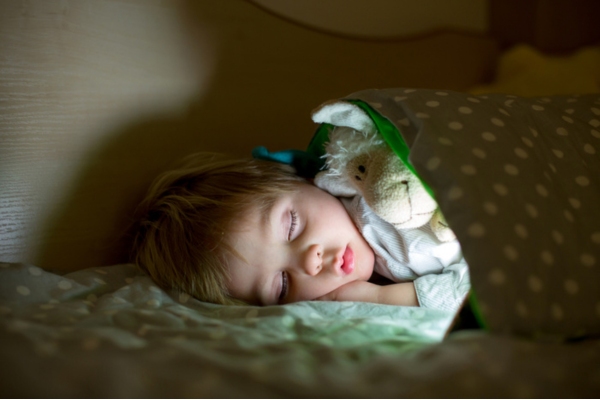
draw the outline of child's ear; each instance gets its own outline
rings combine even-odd
[[[314,180],[314,184],[318,187],[328,192],[334,196],[347,197],[351,197],[357,195],[358,193],[357,189],[351,184],[348,181],[344,176],[340,175],[334,175],[326,171],[320,171],[316,176]]]

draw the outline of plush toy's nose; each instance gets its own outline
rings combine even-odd
[[[366,171],[360,175],[361,193],[372,210],[383,219],[399,228],[413,228],[421,226],[428,222],[437,206],[434,200],[428,194],[418,178],[410,171],[394,153],[385,148],[378,151],[371,151],[367,161],[360,159],[360,165],[367,165]]]
[[[412,206],[408,182],[405,180],[390,179],[373,186],[371,191],[365,193],[365,200],[371,207],[375,213],[385,220],[393,224],[401,224],[410,220],[412,215]]]

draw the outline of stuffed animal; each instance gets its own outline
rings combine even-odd
[[[342,101],[337,101],[332,103],[326,103],[313,112],[313,122],[333,124],[335,128],[330,132],[325,155],[327,169],[318,173],[315,178],[315,184],[335,196],[342,197],[362,196],[369,207],[380,217],[398,229],[407,229],[418,228],[429,223],[436,237],[443,242],[454,240],[455,236],[445,220],[436,202],[429,194],[417,176],[403,164],[377,131],[373,122],[363,110],[354,104]]]

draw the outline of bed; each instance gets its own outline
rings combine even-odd
[[[310,397],[591,398],[600,395],[600,215],[596,206],[600,197],[600,101],[594,44],[600,39],[580,15],[599,11],[595,2],[578,2],[578,12],[557,5],[547,8],[532,0],[524,9],[531,27],[560,13],[573,33],[558,40],[538,29],[533,37],[521,26],[521,37],[501,28],[510,21],[510,2],[489,2],[492,29],[483,33],[445,30],[399,38],[361,38],[315,29],[248,2],[125,2],[92,0],[73,2],[3,2],[1,33],[3,97],[1,126],[0,265],[0,384],[3,397]],[[310,120],[310,111],[328,99],[360,100],[394,124],[415,151],[413,163],[431,186],[472,267],[474,305],[483,316],[485,328],[459,330],[461,316],[443,311],[352,302],[305,302],[273,307],[221,306],[200,302],[183,293],[164,291],[128,261],[129,225],[134,219],[134,209],[152,178],[181,156],[202,149],[246,155],[258,144],[274,149],[306,149],[317,127]],[[527,59],[525,78],[500,73]],[[557,79],[566,68],[574,79]]]

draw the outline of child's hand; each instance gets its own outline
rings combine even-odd
[[[391,284],[386,286],[380,286],[369,282],[361,281],[354,281],[347,284],[343,285],[329,293],[316,299],[326,301],[356,301],[395,305],[412,306],[419,306],[413,282]]]

